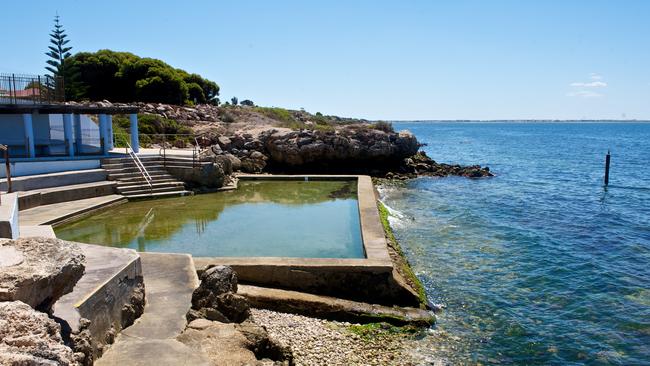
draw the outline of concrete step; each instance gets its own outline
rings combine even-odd
[[[99,181],[97,182],[85,183],[40,189],[36,191],[19,192],[19,204],[20,210],[23,210],[43,205],[47,205],[57,203],[95,197],[110,195],[115,193],[116,186],[116,182],[108,181]]]
[[[123,330],[121,334],[117,337],[114,344],[104,352],[103,356],[95,362],[95,366],[132,365],[150,365],[155,366],[178,365],[208,365],[212,364],[205,357],[194,350],[176,340],[187,325],[185,316],[191,305],[191,297],[194,290],[198,285],[198,280],[191,256],[184,254],[140,253],[146,294],[146,303],[143,315],[131,326]]]
[[[110,177],[110,175],[112,175],[122,173],[140,173],[140,171],[138,167],[134,166],[131,167],[113,168],[106,169]],[[165,168],[161,165],[156,165],[152,166],[145,166],[145,169],[151,174],[154,172],[166,172]]]
[[[139,179],[143,179],[141,172],[131,172],[129,173],[118,173],[109,175],[108,178],[110,180],[122,180]],[[153,172],[149,174],[152,179],[161,178],[174,178],[166,172]]]
[[[128,191],[124,191],[118,192],[128,198],[129,197],[137,196],[146,194],[155,193],[161,193],[166,192],[170,193],[177,192],[184,192],[185,190],[184,185],[177,186],[163,187],[157,187],[151,188],[147,185],[144,185],[137,188]]]
[[[174,197],[193,195],[194,193],[190,191],[182,190],[184,191],[163,192],[132,195],[127,196],[130,201],[132,200],[155,199],[159,198]]]
[[[128,163],[133,161],[131,157],[127,155],[127,156],[118,157],[112,158],[107,158],[101,159],[101,164],[124,163]],[[138,155],[139,160],[144,161],[142,162],[149,161],[153,161],[162,159],[162,156],[156,155]]]
[[[170,181],[166,182],[153,182],[150,187],[154,189],[163,188],[179,188],[184,189],[184,183],[177,181]],[[130,192],[143,189],[145,188],[148,189],[150,188],[146,182],[142,182],[144,183],[129,185],[121,185],[116,188],[118,192],[122,194],[126,192]]]
[[[127,186],[140,185],[144,184],[147,185],[147,181],[142,178],[138,179],[128,180],[120,180],[114,181],[117,183],[117,187],[123,187]],[[152,181],[152,185],[166,183],[175,182],[179,182],[179,181],[173,178],[162,178],[160,179],[153,179]]]
[[[64,202],[40,206],[25,210],[20,212],[19,219],[20,225],[49,225],[62,222],[116,204],[128,201],[124,196],[115,194],[104,196]]]
[[[101,181],[105,181],[108,173],[103,169],[89,169],[87,170],[68,171],[62,172],[24,176],[16,177],[12,178],[12,189],[14,192],[19,191],[27,191],[69,185]],[[6,182],[3,180],[0,184],[0,191],[7,191]]]
[[[247,298],[253,307],[328,319],[342,321],[369,323],[381,321],[401,326],[408,324],[427,327],[435,323],[435,315],[431,312],[426,310],[406,307],[391,307],[347,300],[326,296],[317,295],[294,291],[260,287],[240,284],[238,288],[238,294]]]

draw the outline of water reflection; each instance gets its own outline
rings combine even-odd
[[[356,181],[261,181],[257,182],[241,182],[238,190],[234,191],[150,201],[131,202],[56,229],[57,236],[64,239],[82,242],[133,248],[142,251],[188,252],[197,255],[217,255],[213,249],[219,248],[219,255],[234,255],[255,254],[251,247],[262,246],[258,255],[356,257],[363,257],[356,197]],[[292,253],[281,253],[282,248],[289,249]],[[316,248],[314,253],[306,243]]]

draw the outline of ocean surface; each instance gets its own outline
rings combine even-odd
[[[392,211],[391,222],[396,235],[433,303],[443,304],[446,308],[438,317],[438,322],[414,351],[430,362],[437,359],[450,364],[584,365],[650,365],[650,123],[394,123],[395,129],[407,129],[428,145],[423,149],[438,162],[488,165],[496,177],[471,180],[458,177],[416,179],[405,183],[379,187],[382,199]],[[608,148],[613,152],[609,188],[603,188],[604,162]]]

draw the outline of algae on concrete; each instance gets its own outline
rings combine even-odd
[[[380,218],[388,242],[388,246],[397,254],[396,263],[395,263],[397,271],[401,274],[412,288],[417,292],[420,302],[420,308],[427,308],[428,301],[424,287],[421,282],[414,273],[401,247],[395,237],[388,220],[389,213],[387,209],[381,201],[377,201]]]

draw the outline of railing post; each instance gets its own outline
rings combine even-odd
[[[15,78],[15,74],[12,74],[12,86],[10,86],[10,94],[12,93],[14,98],[14,104],[17,104],[17,96],[16,89]],[[13,89],[13,91],[11,91],[12,87]]]

